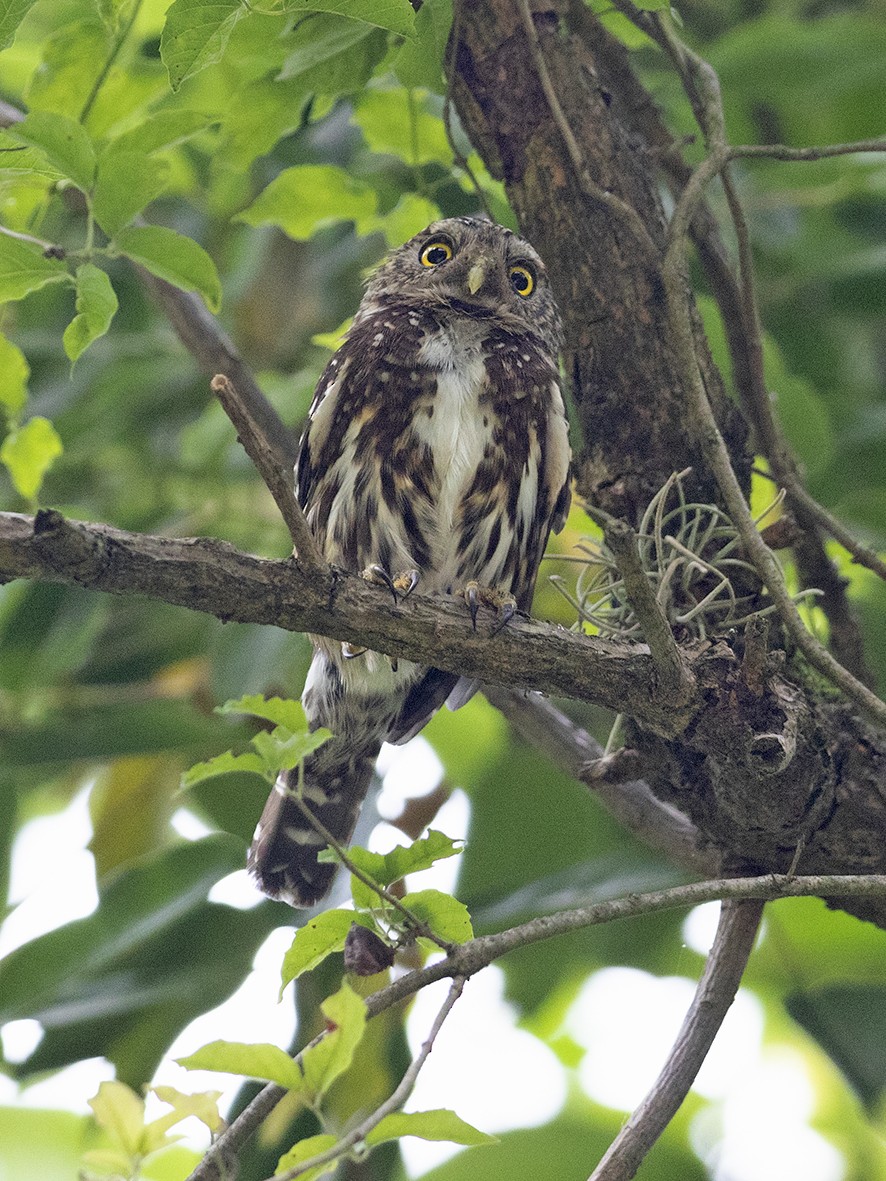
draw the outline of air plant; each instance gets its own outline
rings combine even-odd
[[[687,500],[683,483],[692,468],[671,475],[646,508],[636,535],[640,560],[665,615],[678,638],[706,639],[729,631],[776,610],[762,598],[765,592],[756,569],[742,555],[739,533],[729,517],[718,505]],[[603,636],[642,639],[641,626],[629,604],[619,567],[605,542],[585,537],[576,546],[582,555],[566,559],[582,564],[573,594],[562,577],[554,574],[549,579],[577,611],[576,630],[588,622]],[[754,522],[758,524],[781,504],[785,494],[781,491]],[[821,593],[810,588],[795,596],[795,602]],[[590,509],[591,516],[603,523],[606,515]]]

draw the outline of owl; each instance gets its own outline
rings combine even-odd
[[[569,506],[570,451],[565,411],[558,380],[559,318],[544,265],[535,250],[515,233],[487,220],[459,216],[436,222],[394,251],[373,275],[345,340],[321,375],[296,463],[296,493],[320,549],[331,564],[385,586],[396,598],[419,586],[423,593],[464,596],[476,626],[477,607],[485,601],[505,620],[514,609],[528,610],[540,560],[550,532],[561,528]],[[403,743],[418,732],[445,702],[457,709],[477,686],[459,675],[313,636],[314,654],[301,699],[310,725],[327,727],[334,736],[307,758],[302,770],[281,775],[259,821],[247,863],[263,892],[299,908],[315,905],[328,891],[336,867],[317,860],[327,843],[310,822],[313,815],[343,845],[350,839],[382,742]]]

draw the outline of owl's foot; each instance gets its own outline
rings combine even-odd
[[[363,655],[368,650],[364,647],[356,645],[349,642],[342,642],[341,647],[342,655],[347,661]]]
[[[462,593],[470,611],[473,629],[476,631],[479,608],[481,604],[491,607],[498,613],[499,618],[496,626],[491,634],[495,635],[506,626],[517,610],[516,600],[510,592],[499,588],[481,585],[475,580],[470,580],[465,586]]]
[[[403,571],[392,577],[384,568],[376,564],[372,564],[362,572],[361,577],[365,580],[373,584],[387,587],[391,592],[395,604],[408,597],[417,585],[420,579],[420,574],[418,570],[413,568]]]

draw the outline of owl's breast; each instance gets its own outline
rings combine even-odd
[[[413,425],[416,441],[433,464],[431,479],[433,502],[430,525],[431,568],[425,579],[428,589],[445,590],[454,582],[457,572],[460,527],[464,503],[481,464],[491,451],[494,429],[488,395],[486,366],[478,333],[472,333],[470,324],[466,333],[460,335],[444,328],[424,340],[418,354],[419,363],[432,370],[436,380],[426,385],[414,409]]]

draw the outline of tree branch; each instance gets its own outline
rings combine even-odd
[[[288,527],[298,560],[308,573],[317,574],[326,569],[327,565],[311,532],[302,509],[295,496],[291,468],[280,467],[279,456],[269,442],[254,415],[255,406],[249,405],[229,378],[222,374],[217,374],[212,378],[211,387],[236,430],[240,441],[271,493]]]
[[[677,203],[668,231],[668,242],[662,269],[673,345],[684,375],[692,428],[709,470],[714,474],[732,520],[739,532],[746,555],[753,563],[765,584],[787,630],[809,663],[839,688],[871,718],[886,726],[886,704],[833,657],[806,628],[786,586],[780,565],[759,534],[732,465],[728,449],[716,421],[697,360],[692,323],[687,302],[683,253],[688,227],[705,186],[728,162],[735,150],[723,142],[711,144],[711,153],[694,172]]]
[[[536,694],[526,694],[505,687],[484,685],[483,693],[533,748],[542,752],[566,774],[588,786],[610,814],[631,833],[650,848],[699,873],[717,873],[721,859],[716,850],[706,845],[702,836],[688,818],[669,804],[658,799],[642,779],[615,783],[601,781],[588,771],[589,766],[604,755],[603,747],[589,734],[548,701]]]
[[[486,681],[493,667],[500,683],[591,701],[648,721],[669,733],[682,730],[699,701],[676,707],[655,694],[652,661],[645,645],[615,643],[581,635],[522,616],[514,617],[503,630],[479,628],[475,633],[460,601],[414,594],[394,606],[387,594],[358,577],[331,569],[311,577],[294,562],[256,558],[211,538],[181,539],[131,533],[108,526],[66,520],[56,511],[41,511],[36,518],[10,513],[0,513],[0,582],[22,577],[72,584],[112,594],[140,594],[218,616],[221,620],[269,624],[293,631],[321,634]],[[714,649],[698,654],[698,661],[719,660],[724,655]]]
[[[282,421],[260,388],[235,347],[198,295],[184,291],[137,267],[141,279],[163,309],[180,340],[207,375],[224,374],[232,382],[269,448],[279,469],[291,472],[297,456],[297,441],[293,433]]]
[[[639,622],[642,634],[650,648],[662,693],[680,701],[693,693],[694,684],[663,609],[657,598],[641,561],[635,532],[628,524],[604,514],[600,514],[606,543],[612,553],[624,581],[624,588],[630,605]],[[598,514],[591,508],[592,517]]]
[[[810,876],[766,875],[752,878],[715,879],[612,900],[537,918],[502,932],[477,938],[455,948],[450,955],[428,966],[411,972],[366,998],[367,1015],[370,1020],[440,979],[461,977],[467,979],[512,950],[577,930],[613,921],[716,900],[769,900],[785,897],[826,896],[886,897],[886,875],[822,875]],[[187,1181],[220,1181],[222,1165],[255,1131],[287,1092],[283,1087],[269,1083],[218,1138]]]
[[[418,1054],[406,1070],[400,1083],[390,1097],[339,1142],[326,1151],[308,1159],[289,1170],[275,1176],[267,1181],[292,1181],[319,1166],[343,1157],[364,1140],[369,1133],[388,1115],[399,1110],[407,1100],[415,1085],[417,1078],[431,1051],[442,1026],[462,992],[465,984],[464,978],[455,977],[446,999],[437,1014],[427,1037]]]
[[[692,1002],[667,1061],[653,1087],[622,1128],[591,1176],[590,1181],[627,1181],[635,1175],[645,1157],[680,1107],[694,1080],[734,999],[751,952],[763,910],[762,901],[722,903],[716,937]]]

